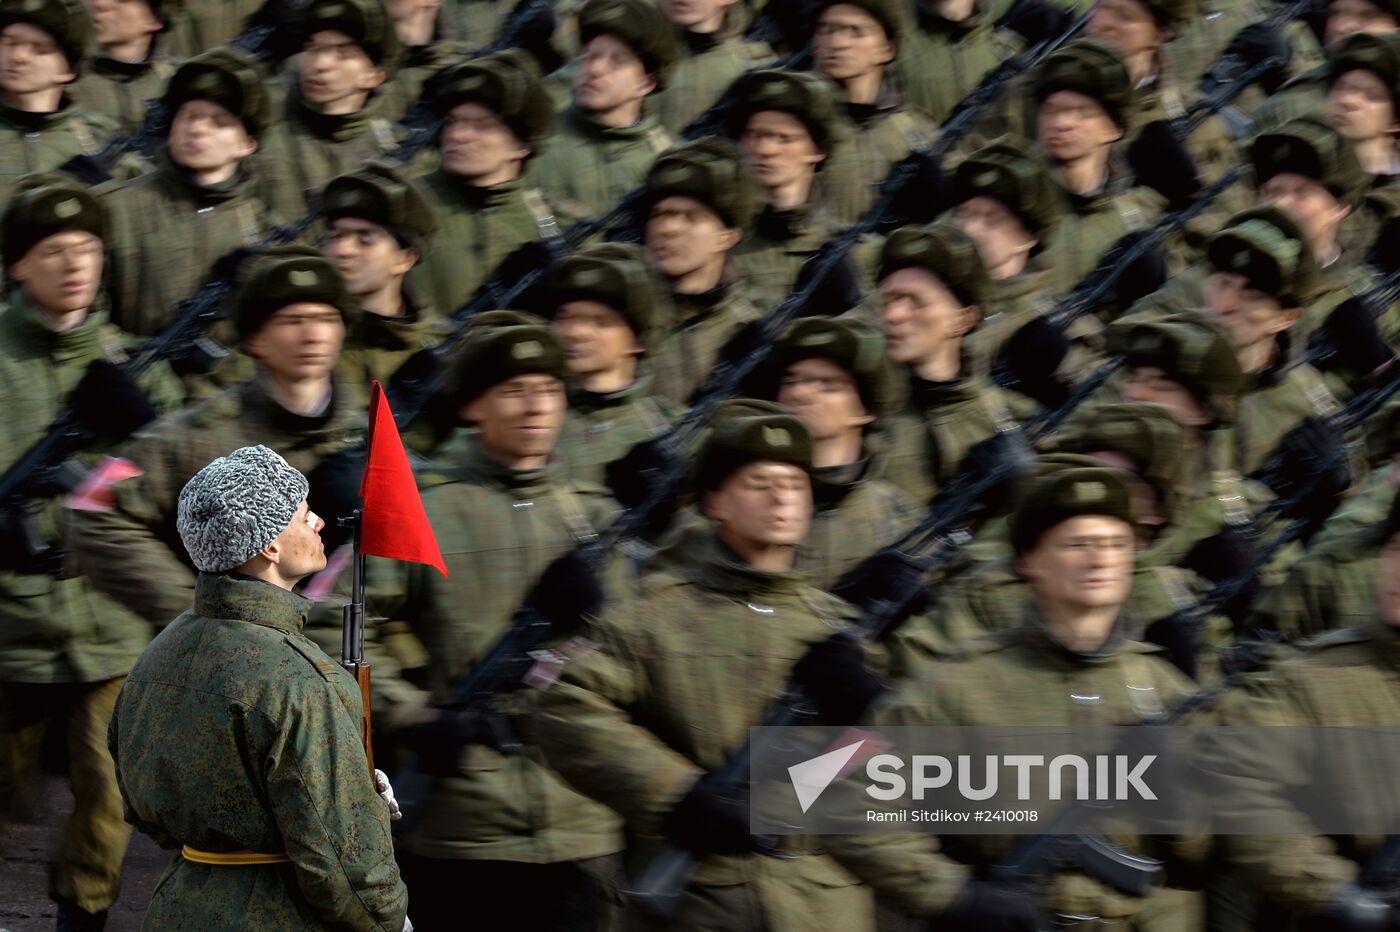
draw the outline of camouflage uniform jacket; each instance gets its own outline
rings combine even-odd
[[[447,322],[436,315],[432,309],[416,300],[411,289],[405,287],[402,292],[404,309],[400,316],[391,319],[358,307],[348,322],[344,343],[337,367],[337,382],[349,391],[347,403],[353,409],[367,410],[372,381],[378,380],[387,388],[393,375],[408,358],[418,351],[438,346],[448,334]]]
[[[539,194],[519,180],[485,188],[472,187],[459,177],[439,169],[421,179],[424,195],[435,207],[439,228],[430,251],[410,272],[406,280],[428,305],[444,316],[451,316],[485,283],[502,261],[522,244],[541,239],[541,225],[550,217]]]
[[[427,681],[433,700],[447,701],[454,681],[470,672],[506,630],[537,579],[550,562],[575,546],[581,535],[600,528],[616,508],[601,489],[568,483],[555,466],[529,471],[513,470],[495,461],[473,437],[461,432],[436,453],[437,470],[424,481],[424,502],[451,576],[417,565],[371,561],[369,580],[377,596],[369,607],[377,617],[407,620],[427,651]],[[523,748],[508,755],[479,743],[463,747],[458,773],[440,780],[426,801],[418,826],[404,842],[409,851],[424,857],[551,863],[602,856],[622,849],[617,819],[603,807],[575,793],[544,765],[529,720],[540,693],[526,688],[501,698],[502,708]]]
[[[530,167],[528,178],[539,186],[556,210],[561,221],[570,223],[604,214],[628,192],[641,186],[653,161],[672,144],[673,140],[652,115],[645,115],[632,127],[616,128],[605,126],[572,105],[562,114],[549,142],[549,147]]]
[[[838,224],[854,223],[873,205],[880,183],[889,173],[891,167],[905,158],[911,151],[931,145],[939,136],[938,124],[922,111],[905,103],[891,78],[882,82],[877,100],[870,104],[847,104],[847,111],[856,129],[850,139],[845,141],[835,157],[841,163],[840,183],[831,194],[832,215]]]
[[[163,152],[156,169],[139,178],[104,189],[103,198],[110,212],[110,264],[108,292],[113,322],[126,331],[151,337],[176,318],[179,303],[193,294],[210,275],[216,261],[238,247],[254,244],[276,225],[276,219],[253,193],[254,180],[243,168],[225,183],[208,187],[198,184]],[[225,324],[215,327],[216,335],[228,346],[233,340],[232,325]]]
[[[419,101],[425,82],[443,69],[469,57],[476,46],[440,38],[424,45],[407,48],[401,57],[391,79],[378,89],[377,94],[383,101],[383,116],[397,122]]]
[[[747,235],[731,253],[734,269],[744,280],[752,300],[765,310],[771,310],[794,290],[803,264],[818,252],[836,232],[836,224],[825,192],[841,189],[843,182],[824,177],[825,171],[815,179],[807,204],[791,210],[781,210],[768,206],[761,212]]]
[[[978,0],[976,13],[966,22],[952,23],[939,16],[925,4],[916,2],[918,26],[912,32],[899,37],[899,54],[893,65],[893,72],[909,103],[940,124],[946,121],[963,98],[975,88],[984,77],[1004,60],[1019,52],[1024,44],[1014,33],[996,27],[993,22],[1011,5],[1009,0]]]
[[[760,722],[769,703],[782,692],[794,664],[812,644],[844,628],[854,619],[853,607],[808,585],[802,573],[763,573],[744,564],[708,530],[685,537],[684,550],[666,568],[643,577],[635,597],[605,606],[588,631],[601,648],[566,665],[560,680],[542,697],[535,727],[550,764],[579,789],[621,813],[638,840],[636,856],[646,858],[655,847],[663,818],[705,771],[716,769],[748,739],[749,727]],[[691,880],[686,897],[706,897],[709,888],[749,884],[771,930],[785,932],[818,928],[869,929],[874,918],[869,896],[807,836],[784,839],[792,860],[779,860],[752,854],[704,858]],[[688,928],[683,910],[673,928]]]
[[[20,178],[27,174],[54,170],[76,155],[97,153],[118,131],[117,125],[107,117],[81,111],[66,94],[57,111],[50,113],[33,113],[16,109],[0,100],[0,209],[7,202]],[[132,177],[134,161],[129,159],[119,165],[121,177]]]
[[[123,687],[108,733],[127,820],[167,849],[185,845],[200,851],[286,853],[291,864],[243,866],[206,865],[175,857],[157,887],[145,918],[146,927],[173,930],[260,928],[401,930],[408,898],[395,863],[387,807],[376,793],[360,741],[361,694],[350,676],[301,634],[309,603],[297,595],[253,578],[201,573],[193,607],[168,626],[144,652]]]
[[[856,462],[845,466],[815,468],[812,477],[814,512],[809,530],[798,550],[795,569],[810,575],[813,585],[827,591],[846,573],[866,558],[895,541],[921,518],[923,513],[919,505],[901,489],[881,478],[881,460],[876,456],[868,455]]]
[[[1128,640],[1123,630],[1116,630],[1100,653],[1084,654],[1069,650],[1051,635],[1033,602],[1020,613],[1021,624],[974,641],[961,656],[904,681],[899,689],[881,699],[867,717],[875,727],[934,726],[1073,726],[1130,724],[1168,709],[1193,691],[1189,681],[1158,656],[1156,647]],[[974,869],[992,865],[1021,840],[1019,836],[881,835],[848,835],[827,842],[838,859],[909,915],[931,918],[946,908]],[[1118,894],[1081,874],[1060,874],[1049,889],[1046,906],[1055,912],[1114,920],[1134,915],[1143,900]],[[1144,851],[1148,839],[1114,839],[1130,849]],[[1095,701],[1077,701],[1078,697],[1094,697]]]
[[[553,457],[571,480],[598,485],[605,483],[607,465],[621,458],[636,445],[665,433],[683,412],[678,406],[654,392],[651,374],[643,372],[629,385],[614,392],[593,392],[574,385],[569,391],[569,408]]]
[[[764,316],[749,298],[745,281],[731,279],[708,292],[696,295],[671,294],[677,313],[669,328],[656,339],[650,353],[655,394],[677,405],[686,405],[718,361],[725,344],[741,327]]]
[[[1281,334],[1282,362],[1260,372],[1246,375],[1245,387],[1240,396],[1238,414],[1233,434],[1237,470],[1247,476],[1263,465],[1287,432],[1309,415],[1325,417],[1339,410],[1345,399],[1337,397],[1322,375],[1309,364],[1289,359],[1289,341]],[[1364,459],[1359,450],[1352,458],[1354,467],[1353,478],[1358,480],[1365,476]]]
[[[188,59],[201,52],[227,44],[244,32],[250,20],[265,4],[265,0],[191,0],[174,11],[167,9],[167,14],[172,16],[168,37],[169,55],[178,60]]]
[[[103,115],[116,123],[122,133],[138,131],[146,121],[146,101],[162,96],[169,78],[175,73],[176,64],[160,55],[153,44],[150,56],[145,61],[136,63],[125,62],[99,55],[90,60],[85,74],[71,86],[71,92],[75,105],[82,110]]]
[[[770,65],[775,57],[765,43],[744,41],[742,29],[737,28],[739,18],[737,7],[730,7],[721,30],[713,34],[701,34],[678,29],[682,57],[673,67],[665,89],[653,96],[653,108],[660,126],[678,138],[690,123],[718,101],[728,87],[745,71]]]
[[[443,0],[438,17],[438,31],[443,37],[460,42],[469,49],[478,49],[486,47],[496,40],[506,19],[517,4],[517,0]]]
[[[365,425],[365,412],[349,405],[345,389],[336,390],[326,412],[318,416],[293,415],[274,399],[263,376],[227,389],[190,408],[157,421],[123,448],[122,454],[144,472],[114,485],[116,504],[111,512],[75,512],[74,548],[93,585],[153,624],[164,625],[190,606],[196,576],[174,525],[178,496],[187,482],[214,459],[246,445],[262,444],[272,448],[303,473],[310,473],[323,459],[360,441]],[[132,566],[141,566],[141,575],[132,574]]]
[[[96,590],[85,577],[68,574],[64,577],[0,567],[0,682],[97,682],[125,674],[151,635],[149,626]],[[92,362],[101,359],[124,361],[127,339],[96,312],[72,330],[57,334],[44,326],[19,289],[11,289],[9,306],[0,312],[0,399],[7,414],[0,428],[0,470],[8,469],[42,438],[66,406],[65,401]],[[50,545],[63,546],[73,513],[61,507],[57,498],[31,501],[29,513],[34,528]],[[178,384],[164,367],[153,367],[143,380],[157,409],[175,409],[179,404]],[[23,546],[16,540],[9,540],[6,548]]]

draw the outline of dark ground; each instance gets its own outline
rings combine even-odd
[[[0,828],[0,932],[51,932],[54,927],[54,904],[48,899],[46,869],[48,853],[71,807],[71,798],[65,780],[45,774],[35,773],[36,791],[27,815]],[[105,932],[139,932],[146,905],[169,856],[143,835],[133,833],[126,860],[120,898],[111,911]]]

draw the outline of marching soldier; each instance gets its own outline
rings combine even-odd
[[[358,441],[366,423],[364,411],[354,406],[347,390],[335,388],[333,377],[349,316],[355,308],[333,266],[319,253],[301,246],[272,249],[253,267],[234,304],[233,317],[242,350],[256,362],[256,376],[152,425],[123,449],[123,454],[140,472],[111,486],[115,504],[110,510],[77,512],[75,546],[81,564],[97,588],[151,623],[161,627],[189,607],[197,579],[174,532],[179,490],[207,463],[233,449],[257,443],[269,446],[312,477],[312,501],[327,514],[351,514],[358,486],[347,491],[321,479],[314,467]],[[139,576],[130,572],[135,558],[144,569]]]
[[[1003,0],[918,0],[914,3],[915,27],[901,36],[901,52],[894,65],[895,78],[908,96],[908,101],[940,124],[947,120],[959,102],[991,71],[1022,48],[1023,44],[1019,36],[996,25],[995,20],[1011,5]]]
[[[269,117],[261,73],[252,59],[231,50],[215,50],[183,64],[166,89],[164,102],[171,114],[166,145],[153,172],[106,190],[103,197],[112,214],[111,275],[108,290],[113,321],[128,332],[143,336],[155,335],[176,316],[180,302],[195,292],[221,258],[240,247],[253,245],[276,223],[255,192],[257,182],[248,159],[255,152]]]
[[[383,773],[371,775],[361,743],[360,693],[352,678],[301,633],[311,604],[291,591],[301,580],[327,566],[319,532],[326,522],[307,507],[308,479],[265,446],[239,448],[207,465],[180,491],[176,528],[199,574],[193,606],[171,622],[141,655],[118,699],[108,738],[118,769],[122,799],[130,821],[164,847],[181,846],[146,910],[145,924],[161,928],[227,926],[410,931],[406,893],[395,863],[389,823],[397,806]]]
[[[1328,100],[1329,123],[1350,143],[1362,169],[1373,178],[1374,188],[1391,183],[1400,172],[1400,151],[1397,147],[1400,119],[1397,101],[1400,96],[1400,33],[1394,34],[1359,34],[1344,41],[1329,57]]]
[[[99,49],[89,62],[91,71],[72,85],[72,95],[76,105],[87,111],[101,114],[115,121],[123,132],[133,132],[141,127],[146,117],[146,100],[160,96],[176,68],[160,42],[171,26],[164,0],[136,0],[129,2],[114,0],[93,0],[88,6]]]
[[[728,87],[745,71],[771,64],[774,56],[767,43],[748,41],[743,33],[748,18],[746,6],[736,0],[673,0],[661,4],[661,10],[673,27],[679,41],[678,58],[664,88],[653,96],[655,113],[662,127],[673,136],[679,137],[691,122],[718,101]]]
[[[579,34],[583,45],[572,76],[572,103],[562,112],[548,151],[531,167],[532,175],[564,220],[574,221],[603,214],[627,192],[640,185],[653,161],[673,143],[647,105],[653,94],[664,88],[679,52],[673,32],[651,0],[590,0],[579,13]]]
[[[525,165],[541,148],[549,135],[553,109],[533,61],[524,52],[512,51],[470,61],[443,75],[432,102],[445,121],[440,140],[440,167],[422,179],[424,196],[436,209],[439,227],[435,250],[410,271],[409,282],[427,303],[443,315],[451,315],[471,298],[502,260],[524,244],[534,242],[556,231],[555,221],[538,190],[527,188],[522,178]]]
[[[100,930],[117,895],[128,837],[111,761],[102,736],[123,680],[150,636],[150,626],[105,596],[75,572],[63,549],[68,514],[59,508],[60,489],[52,487],[15,512],[5,514],[0,569],[0,781],[0,800],[20,800],[47,728],[65,721],[74,807],[50,865],[49,894],[58,902],[59,930]],[[128,343],[95,306],[100,288],[107,219],[101,204],[86,189],[60,176],[32,180],[8,204],[3,219],[3,258],[7,283],[5,308],[0,315],[0,397],[8,414],[0,431],[0,465],[8,470],[41,439],[66,408],[72,408],[81,424],[108,448],[179,402],[178,385],[157,365],[139,385],[121,370]]]
[[[621,813],[635,837],[639,866],[662,838],[696,852],[700,864],[666,929],[873,929],[873,899],[810,838],[789,838],[779,859],[755,852],[746,809],[718,791],[709,775],[748,739],[748,731],[789,679],[794,661],[844,627],[854,614],[850,606],[812,587],[792,567],[811,518],[811,440],[801,421],[771,403],[744,400],[722,405],[692,467],[704,524],[682,537],[666,566],[644,577],[636,597],[606,606],[591,617],[588,635],[600,648],[567,664],[558,682],[543,694],[534,726],[550,765],[580,790]],[[636,928],[662,927],[629,915]]]
[[[296,55],[296,78],[261,142],[257,166],[263,200],[282,218],[298,218],[307,211],[307,193],[321,188],[333,177],[356,168],[364,161],[391,153],[398,145],[397,131],[378,91],[389,77],[400,49],[393,24],[379,0],[313,0],[298,10],[292,23],[284,28],[285,40]]]
[[[751,179],[740,162],[737,150],[725,140],[709,139],[678,147],[660,158],[647,176],[641,213],[645,217],[644,244],[654,265],[667,281],[675,314],[658,333],[651,351],[656,393],[676,404],[686,404],[719,359],[727,342],[762,313],[748,297],[746,282],[736,271],[730,257],[759,210],[759,196]]]
[[[326,222],[325,251],[344,281],[347,291],[357,305],[350,317],[336,375],[352,396],[348,403],[355,408],[366,405],[373,380],[387,385],[391,376],[413,353],[438,345],[446,332],[442,320],[405,283],[406,276],[428,254],[437,227],[433,209],[413,182],[395,167],[373,161],[360,170],[332,179],[321,195],[321,208]]]

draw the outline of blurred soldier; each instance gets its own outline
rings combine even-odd
[[[650,348],[656,393],[676,404],[686,404],[719,359],[726,343],[745,325],[760,318],[760,311],[748,297],[745,281],[737,274],[729,258],[759,210],[759,196],[733,145],[721,139],[709,139],[678,147],[660,158],[648,174],[641,212],[645,218],[644,243],[653,263],[668,282],[675,313]]]
[[[855,318],[808,318],[792,324],[774,348],[779,375],[775,389],[776,400],[803,421],[812,440],[812,490],[814,507],[811,527],[799,547],[794,569],[809,573],[815,586],[827,591],[847,572],[867,557],[894,541],[922,515],[917,504],[900,489],[884,479],[884,422],[896,410],[901,399],[897,376],[885,353],[884,341],[878,331]]]
[[[444,36],[442,28],[442,0],[383,0],[385,9],[391,19],[402,50],[393,75],[379,90],[388,118],[398,120],[420,99],[425,81],[443,69],[467,58],[475,47]]]
[[[177,60],[183,60],[224,45],[241,35],[261,19],[267,19],[268,25],[287,25],[276,21],[276,17],[259,17],[259,13],[274,13],[287,9],[274,0],[181,0],[176,7],[166,11],[172,20],[169,38],[169,54]]]
[[[563,349],[569,378],[568,410],[554,456],[570,478],[599,485],[607,481],[607,465],[621,458],[636,445],[665,433],[680,409],[654,393],[649,351],[671,316],[664,286],[648,263],[644,249],[630,244],[604,244],[583,251],[555,264],[546,283],[551,332]]]
[[[523,52],[513,51],[470,61],[444,74],[431,102],[445,120],[440,139],[441,166],[423,179],[423,194],[436,210],[439,226],[435,250],[415,267],[408,280],[426,302],[442,315],[451,315],[469,300],[508,254],[555,231],[554,219],[539,193],[522,183],[523,168],[547,140],[552,120],[552,103],[541,85],[534,61]]]
[[[178,304],[196,291],[221,258],[240,247],[254,245],[276,222],[254,192],[256,180],[246,160],[256,149],[269,115],[262,77],[254,60],[231,50],[215,50],[183,64],[165,92],[164,102],[171,114],[166,145],[153,172],[105,191],[104,199],[113,216],[112,265],[108,291],[113,321],[125,330],[143,336],[154,335],[177,316]],[[219,336],[227,340],[229,328],[219,327]]]
[[[817,69],[841,87],[854,131],[842,153],[843,165],[848,166],[841,178],[841,190],[833,192],[835,215],[839,223],[855,222],[871,206],[878,185],[893,165],[906,157],[911,150],[929,145],[938,135],[938,125],[926,114],[906,103],[889,70],[897,55],[901,38],[909,35],[912,27],[906,6],[897,0],[861,0],[854,2],[823,0],[817,19],[812,51]]]
[[[800,72],[765,70],[741,77],[733,90],[737,102],[727,115],[729,137],[737,140],[749,170],[762,191],[766,204],[749,234],[734,252],[736,270],[746,279],[751,294],[760,307],[771,308],[795,288],[803,263],[818,251],[835,230],[835,221],[825,197],[839,182],[818,180],[831,163],[832,155],[849,134],[849,127],[839,108],[838,90],[826,77]]]
[[[1400,32],[1384,35],[1362,34],[1346,39],[1330,56],[1327,104],[1328,120],[1337,133],[1349,142],[1362,170],[1371,177],[1370,188],[1393,185],[1400,174],[1400,146],[1396,143],[1400,130]],[[1347,230],[1363,215],[1358,211],[1349,217],[1343,229],[1343,236],[1352,252],[1365,254],[1379,231],[1373,224],[1361,224],[1361,229]]]
[[[102,737],[124,677],[151,635],[149,626],[101,594],[74,570],[61,548],[68,521],[56,498],[65,490],[51,487],[18,511],[3,515],[3,551],[0,561],[0,793],[7,807],[23,797],[47,727],[65,722],[74,807],[50,865],[49,894],[58,902],[59,930],[100,930],[117,895],[127,837],[111,760]],[[0,315],[0,399],[8,412],[0,431],[0,468],[9,469],[43,437],[62,411],[72,407],[80,423],[108,448],[157,416],[157,407],[172,409],[179,403],[173,382],[155,366],[144,381],[150,394],[122,372],[126,341],[94,307],[102,277],[106,212],[87,190],[59,176],[20,191],[8,204],[2,222],[7,305]]]
[[[659,6],[674,29],[680,43],[679,56],[664,89],[654,95],[655,114],[662,127],[677,138],[693,120],[718,101],[728,87],[745,71],[772,63],[773,55],[767,43],[746,41],[743,28],[748,17],[745,5],[734,0],[667,0]]]
[[[170,24],[164,0],[88,0],[87,4],[99,49],[90,62],[91,71],[73,84],[71,91],[75,104],[85,110],[103,115],[115,121],[123,132],[133,132],[146,121],[146,100],[161,96],[176,67],[160,43]]]
[[[720,792],[709,775],[742,745],[791,675],[793,659],[831,636],[853,616],[850,606],[810,586],[792,567],[812,516],[811,441],[801,421],[771,403],[743,400],[722,404],[694,463],[693,476],[705,524],[682,538],[666,567],[643,578],[639,594],[592,615],[589,635],[601,648],[566,665],[559,682],[542,695],[535,728],[550,765],[579,789],[623,814],[635,838],[639,865],[663,838],[697,853],[699,865],[667,929],[873,928],[873,900],[808,837],[785,838],[781,859],[762,856],[749,836],[747,807]],[[636,928],[664,927],[629,915]]]
[[[351,396],[347,403],[354,407],[366,406],[371,382],[378,380],[387,385],[391,376],[413,353],[438,345],[446,333],[443,321],[404,282],[409,272],[428,254],[437,227],[433,209],[413,182],[395,167],[373,161],[360,170],[332,179],[321,195],[321,208],[326,221],[325,251],[344,281],[347,291],[357,306],[349,317],[337,375]]]
[[[887,421],[888,443],[886,478],[924,506],[958,470],[967,451],[1011,419],[999,390],[973,369],[964,344],[981,319],[987,275],[973,240],[951,223],[941,222],[924,227],[905,227],[890,236],[883,249],[880,271],[880,311],[889,359],[904,370],[909,390],[905,407]]]
[[[265,446],[239,448],[202,468],[180,492],[175,524],[199,574],[193,606],[171,622],[141,655],[120,695],[108,735],[127,818],[164,848],[182,847],[157,888],[143,921],[152,928],[209,927],[408,930],[406,892],[395,863],[389,822],[396,805],[382,772],[371,773],[363,750],[360,690],[340,666],[301,634],[311,604],[291,591],[300,581],[327,566],[319,532],[325,521],[308,508],[308,479]]]
[[[549,616],[560,629],[577,626],[582,590],[596,586],[569,557],[552,564],[603,525],[614,508],[600,488],[572,483],[551,459],[566,411],[564,353],[540,321],[505,310],[478,318],[454,370],[454,397],[461,417],[468,425],[435,454],[443,473],[428,477],[423,495],[451,574],[448,578],[401,564],[372,566],[376,615],[408,621],[426,649],[430,696],[418,693],[418,701],[448,702],[457,679],[469,673],[505,632],[519,606],[535,586],[569,604]],[[440,777],[424,804],[418,824],[398,843],[416,921],[425,932],[460,929],[463,902],[472,903],[473,924],[485,929],[605,929],[607,857],[622,849],[617,820],[605,808],[573,792],[545,766],[527,723],[539,692],[523,689],[501,696],[492,726],[464,747],[450,718],[432,721],[405,736],[419,751],[419,765]]]
[[[215,457],[242,446],[260,442],[282,453],[293,466],[312,475],[312,502],[327,515],[351,514],[359,481],[349,490],[323,486],[313,467],[356,442],[365,425],[364,410],[352,407],[345,389],[334,389],[332,378],[344,337],[345,321],[355,308],[333,266],[319,253],[304,247],[279,247],[257,262],[236,298],[232,316],[244,351],[256,361],[256,376],[154,424],[122,451],[142,472],[113,486],[114,509],[75,513],[75,545],[82,568],[92,576],[94,585],[151,623],[162,626],[189,607],[197,579],[174,532],[177,499],[186,482]],[[131,572],[133,558],[144,568],[140,576]]]
[[[558,210],[561,219],[572,221],[605,214],[624,194],[641,184],[650,165],[673,141],[646,106],[652,94],[664,87],[679,51],[671,29],[652,0],[589,0],[579,15],[579,33],[583,46],[573,74],[572,104],[563,111],[548,150],[532,167],[532,176]]]
[[[1163,712],[1193,691],[1189,682],[1157,655],[1157,648],[1133,641],[1134,621],[1125,610],[1133,575],[1135,542],[1131,487],[1124,473],[1107,468],[1071,468],[1056,470],[1033,485],[1013,518],[1012,538],[1017,568],[1031,588],[1018,625],[968,644],[965,653],[879,700],[867,716],[875,726],[1126,725]],[[1042,903],[1026,896],[1024,888],[1000,886],[980,878],[979,871],[996,863],[1016,836],[871,835],[827,840],[840,861],[910,915],[958,929],[1039,930],[1038,907],[1082,921],[1085,928],[1126,926],[1147,900],[1115,893],[1083,874],[1056,873]],[[1150,840],[1116,841],[1140,848]],[[1056,924],[1078,925],[1065,917]]]
[[[81,72],[88,35],[88,17],[79,0],[5,0],[0,3],[0,206],[12,195],[15,182],[24,174],[54,170],[78,154],[96,154],[117,130],[114,121],[78,110],[67,89]]]
[[[394,151],[398,142],[392,114],[387,113],[377,89],[388,79],[400,50],[392,22],[379,0],[313,0],[300,8],[283,33],[289,50],[296,53],[296,80],[261,140],[257,169],[263,199],[274,212],[288,219],[300,217],[307,211],[307,194],[324,186],[334,176],[358,168],[363,161]]]
[[[996,66],[1020,50],[1023,44],[1019,36],[997,27],[994,22],[1011,4],[1002,0],[915,0],[916,26],[900,37],[901,51],[894,65],[894,75],[912,105],[925,112],[938,124],[946,121],[957,105]]]

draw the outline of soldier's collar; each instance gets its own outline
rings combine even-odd
[[[119,78],[135,78],[150,72],[155,65],[155,45],[153,42],[146,58],[137,62],[129,62],[113,58],[107,55],[98,55],[93,57],[92,62],[93,72],[101,76]]]
[[[1051,657],[1058,657],[1069,663],[1079,665],[1107,663],[1118,655],[1128,643],[1126,631],[1131,626],[1126,615],[1121,613],[1104,644],[1093,652],[1076,651],[1069,648],[1052,633],[1047,622],[1033,598],[1029,598],[1026,604],[1023,621],[1027,635],[1038,648],[1043,650]]]
[[[371,92],[364,106],[353,113],[340,115],[325,113],[306,100],[298,87],[294,86],[288,96],[293,112],[298,120],[319,138],[342,141],[366,130],[371,120],[378,114],[380,96],[377,91]]]
[[[652,389],[652,376],[639,367],[638,373],[628,385],[610,392],[595,392],[577,385],[571,385],[569,391],[569,405],[571,409],[586,410],[596,410],[621,406],[635,399],[643,398],[650,394]]]
[[[13,283],[6,290],[6,302],[10,309],[0,317],[14,342],[25,344],[41,351],[55,362],[62,363],[77,360],[97,358],[103,352],[100,338],[101,328],[107,319],[106,313],[93,308],[79,325],[63,332],[57,332],[46,326],[41,316],[41,311],[30,302],[20,285]]]
[[[747,563],[733,550],[719,539],[717,529],[699,535],[694,541],[695,546],[684,558],[685,569],[688,575],[704,589],[738,599],[753,600],[754,611],[762,616],[765,606],[761,600],[797,595],[803,587],[809,585],[809,576],[796,570],[778,573],[760,570]]]
[[[32,112],[19,109],[0,98],[0,120],[23,132],[36,132],[52,128],[67,119],[73,112],[71,99],[65,91],[61,97],[57,110],[50,112]]]
[[[830,467],[814,467],[812,471],[813,506],[819,511],[826,511],[838,506],[846,497],[873,477],[873,458],[867,453],[863,453],[862,458],[852,463]]]
[[[201,572],[197,578],[194,608],[196,613],[207,618],[246,621],[294,634],[302,631],[313,603],[297,594],[261,580],[244,576]]]

